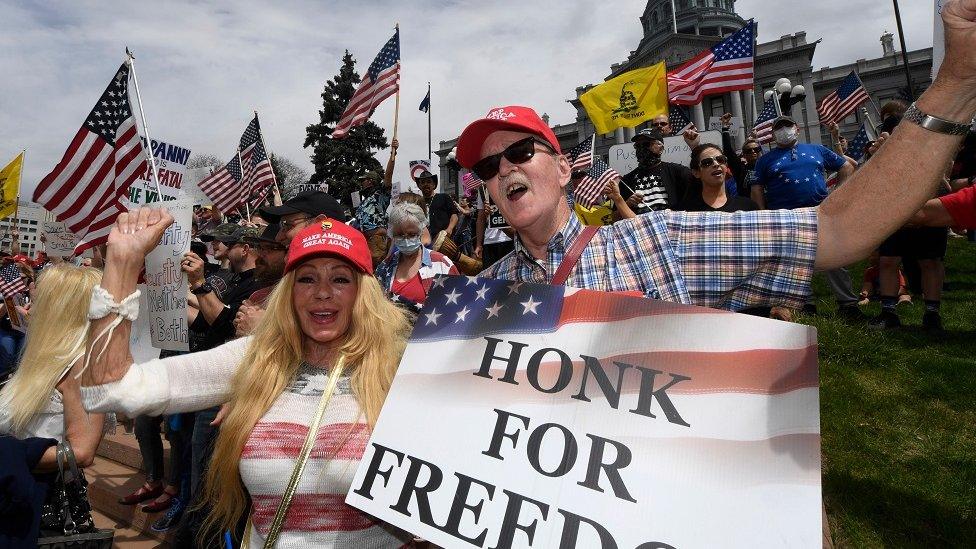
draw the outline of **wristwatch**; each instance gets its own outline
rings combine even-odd
[[[918,125],[927,130],[948,135],[965,135],[969,132],[973,122],[972,121],[964,123],[954,122],[925,113],[918,108],[916,103],[913,103],[905,112],[903,116],[903,120],[909,121]]]
[[[205,281],[205,282],[196,288],[195,289],[191,289],[191,293],[195,295],[201,295],[209,293],[215,290],[214,289],[209,282]]]

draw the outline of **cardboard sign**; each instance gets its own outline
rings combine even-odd
[[[188,351],[187,293],[188,289],[187,277],[180,267],[184,254],[190,250],[192,210],[193,202],[185,195],[181,195],[177,200],[150,203],[150,207],[167,207],[175,221],[165,231],[159,244],[146,256],[145,293],[150,320],[149,328],[152,344],[161,349],[181,351]]]
[[[609,165],[623,176],[637,168],[638,163],[632,143],[611,146],[609,153]],[[691,148],[687,146],[682,136],[672,136],[664,139],[664,149],[661,160],[688,166],[691,158]],[[721,147],[721,132],[710,130],[699,133],[700,143],[712,143]]]
[[[709,118],[708,129],[721,132],[722,127],[721,117],[713,116]],[[739,117],[732,117],[730,126],[733,135],[739,131],[743,126],[742,119]]]
[[[143,144],[152,151],[155,161],[159,186],[152,179],[152,168],[147,164],[146,171],[130,185],[127,198],[130,206],[137,205],[145,205],[162,200],[174,200],[182,187],[186,170],[186,164],[190,155],[189,149],[153,139],[150,147],[143,137]]]
[[[439,277],[430,291],[345,501],[352,506],[443,547],[572,547],[606,549],[713,547],[819,547],[821,542],[820,435],[816,332],[812,327],[673,303],[600,292],[469,277]]]
[[[45,221],[43,224],[43,233],[45,236],[45,249],[48,255],[54,257],[69,257],[73,256],[75,247],[78,243],[78,237],[68,229],[67,225],[63,222]]]

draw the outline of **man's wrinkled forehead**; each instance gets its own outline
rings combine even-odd
[[[538,137],[533,134],[525,132],[518,132],[506,130],[501,130],[492,133],[487,137],[482,146],[480,158],[485,158],[485,157],[500,153],[507,147],[513,143],[529,137]]]

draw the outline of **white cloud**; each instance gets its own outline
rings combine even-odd
[[[431,81],[434,142],[452,137],[492,106],[521,103],[550,114],[554,123],[572,123],[576,112],[567,102],[578,85],[602,81],[612,63],[622,61],[639,42],[643,0],[616,0],[612,2],[435,0],[343,2],[201,2],[188,0],[162,3],[81,2],[48,4],[0,0],[0,74],[5,76],[0,98],[0,163],[28,147],[25,187],[31,189],[55,164],[120,62],[127,44],[137,55],[136,71],[152,135],[201,152],[229,156],[254,109],[259,111],[269,148],[310,169],[307,150],[302,148],[306,125],[316,121],[323,84],[337,73],[344,48],[354,53],[361,74],[400,21],[403,63],[400,120],[401,149],[395,179],[408,181],[407,161],[427,156],[427,120],[417,108]],[[890,3],[865,0],[771,3],[765,0],[738,0],[737,9],[742,16],[760,20],[761,41],[805,29],[810,41],[822,38],[813,65],[836,65],[878,55],[880,33],[895,29]],[[931,2],[902,2],[909,50],[931,46]],[[375,112],[373,120],[391,132],[394,106],[391,98]],[[384,166],[389,152],[380,151],[376,156]]]

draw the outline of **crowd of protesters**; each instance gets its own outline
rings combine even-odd
[[[681,132],[692,151],[688,166],[662,161],[664,138],[676,133],[663,115],[633,137],[637,168],[605,186],[601,203],[586,208],[573,201],[573,183],[579,181],[548,124],[532,108],[501,106],[467,126],[458,140],[457,162],[484,183],[460,198],[438,192],[438,176],[429,169],[413,172],[417,192],[393,192],[396,139],[384,173],[367,172],[359,180],[362,202],[351,211],[325,192],[306,191],[243,220],[229,220],[208,206],[194,209],[192,249],[180,261],[188,282],[189,351],[136,363],[129,345],[140,269],[172,219],[165,209],[140,208],[120,215],[105,247],[88,264],[41,256],[33,261],[12,248],[0,262],[21,271],[30,300],[5,302],[0,332],[0,374],[9,379],[0,393],[0,431],[26,439],[24,449],[1,448],[39,474],[57,467],[51,439],[68,439],[82,468],[90,464],[103,432],[115,424],[114,411],[131,419],[145,466],[145,483],[119,502],[162,514],[152,525],[157,531],[176,529],[175,543],[182,547],[224,545],[225,532],[256,547],[275,535],[277,508],[322,394],[335,392],[322,418],[330,459],[311,459],[305,473],[310,481],[277,539],[279,547],[352,546],[385,547],[420,543],[409,535],[342,502],[392,380],[410,329],[438,276],[464,274],[609,291],[787,319],[799,308],[812,312],[810,285],[815,270],[823,273],[836,299],[838,316],[883,329],[900,325],[897,307],[919,293],[925,306],[924,328],[940,332],[947,226],[976,227],[976,141],[918,126],[907,114],[909,106],[893,101],[882,108],[882,131],[861,162],[848,157],[841,138],[833,148],[800,142],[797,123],[785,115],[774,120],[772,145],[765,149],[754,137],[735,148],[730,115],[722,116],[722,145],[700,144],[694,126]],[[957,91],[976,80],[976,63],[965,53],[976,46],[976,31],[961,11],[942,73],[917,103],[917,109],[951,121],[967,121],[976,110],[976,98]],[[855,294],[847,266],[872,256],[861,295]],[[876,297],[883,308],[877,319],[864,319],[858,304]],[[162,436],[171,443],[170,460],[164,461]],[[30,535],[11,531],[5,521],[0,536]]]

